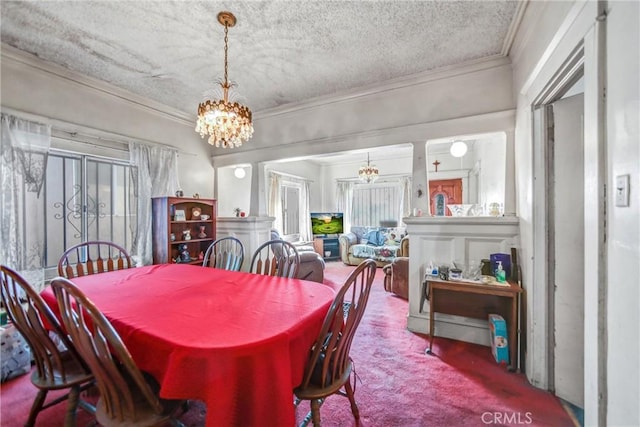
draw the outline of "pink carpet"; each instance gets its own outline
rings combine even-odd
[[[510,426],[521,425],[561,427],[575,425],[556,397],[549,393],[532,387],[523,375],[508,372],[504,366],[496,364],[488,347],[440,338],[434,340],[434,356],[424,355],[428,337],[410,332],[406,329],[407,302],[383,291],[383,269],[378,269],[366,313],[357,331],[351,352],[359,379],[356,388],[356,397],[361,413],[360,427],[480,426],[487,425]],[[1,426],[23,426],[36,393],[29,380],[29,375],[25,375],[3,384],[0,391],[1,404],[0,421]],[[340,396],[330,396],[321,408],[323,426],[356,426],[347,399]],[[336,287],[344,281],[352,269],[339,262],[329,262],[325,272],[326,284]],[[36,426],[62,426],[65,405],[61,404],[44,411],[39,415]],[[205,406],[195,401],[190,410],[180,418],[189,427],[203,426]],[[78,425],[85,425],[92,418],[80,409],[78,417]],[[308,402],[303,402],[297,411],[298,420],[302,419],[308,410]]]

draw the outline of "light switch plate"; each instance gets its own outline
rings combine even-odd
[[[629,207],[629,197],[630,175],[620,175],[616,177],[615,186],[615,207]]]

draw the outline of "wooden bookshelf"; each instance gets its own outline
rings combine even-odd
[[[180,262],[178,263],[201,264],[200,253],[204,253],[209,246],[216,238],[217,203],[215,199],[202,199],[179,197],[157,197],[152,199],[152,231],[153,263],[158,264]],[[182,257],[179,249],[181,245],[185,245],[190,259],[186,260]],[[202,219],[203,214],[209,218]],[[186,231],[191,235],[187,238]]]

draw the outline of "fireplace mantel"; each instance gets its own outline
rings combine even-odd
[[[248,271],[253,253],[260,245],[270,239],[270,232],[273,225],[274,217],[262,216],[251,216],[247,217],[217,217],[217,237],[220,238],[230,236],[238,238],[242,243],[244,247],[244,261],[242,267],[242,271]]]

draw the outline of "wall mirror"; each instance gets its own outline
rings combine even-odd
[[[429,197],[430,211],[431,216],[502,216],[504,212],[506,180],[506,134],[501,132],[475,135],[460,135],[426,141],[427,196]]]

